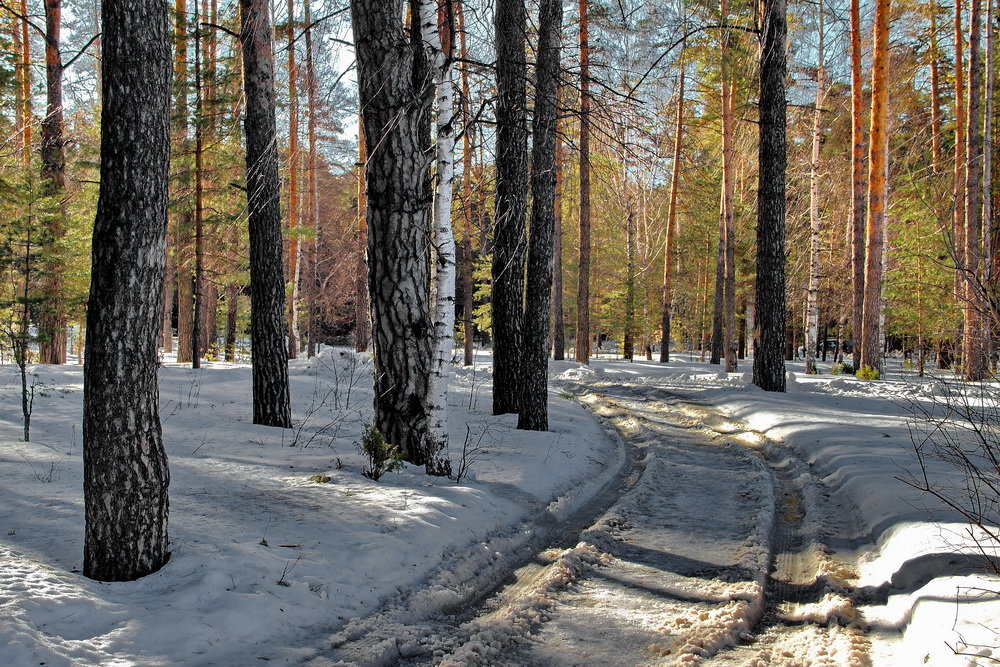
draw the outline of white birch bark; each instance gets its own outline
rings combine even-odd
[[[435,89],[435,104],[436,166],[431,245],[433,274],[431,286],[434,344],[429,401],[430,413],[430,436],[437,452],[427,466],[447,464],[447,399],[450,364],[453,348],[456,249],[451,225],[454,173],[455,139],[453,121],[453,98],[452,57],[443,49],[439,25],[438,0],[420,0],[420,14],[422,38],[428,50]]]
[[[814,374],[818,372],[816,365],[816,351],[818,334],[819,312],[818,298],[820,279],[820,239],[821,228],[819,198],[819,165],[821,138],[821,109],[825,96],[824,27],[824,14],[821,2],[818,12],[817,87],[816,91],[812,141],[810,187],[810,263],[807,293],[806,336],[805,345],[805,369],[807,374]]]

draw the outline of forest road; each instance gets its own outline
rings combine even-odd
[[[562,386],[615,428],[632,450],[636,464],[596,519],[535,554],[503,587],[451,614],[407,627],[377,655],[340,654],[340,659],[361,664],[440,665],[636,665],[691,664],[790,665],[868,665],[867,634],[850,598],[849,581],[854,575],[850,558],[832,553],[829,546],[850,514],[791,451],[700,405],[655,386],[621,383],[588,383]]]

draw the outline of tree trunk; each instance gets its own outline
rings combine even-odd
[[[357,215],[356,227],[358,248],[358,256],[356,270],[355,329],[355,351],[360,352],[366,351],[371,343],[371,315],[367,282],[369,269],[366,255],[368,243],[367,210],[367,195],[365,191],[366,169],[366,150],[364,124],[363,120],[359,122],[358,157],[358,183],[356,211]]]
[[[733,110],[735,82],[730,71],[728,42],[730,38],[730,30],[723,30],[721,103],[722,109],[723,169],[722,212],[724,247],[723,264],[722,340],[727,372],[736,372],[738,344],[735,328],[736,319],[735,274],[735,249],[736,243],[734,217],[733,136]],[[728,21],[728,4],[726,0],[721,0],[721,11],[724,21]]]
[[[939,9],[936,0],[932,0],[929,5],[930,25],[930,50],[931,116],[932,142],[932,169],[935,174],[940,173],[942,156],[941,143],[941,105],[939,63],[940,57],[937,33],[937,17]]]
[[[270,10],[267,0],[240,0],[241,35],[246,106],[245,128],[250,249],[251,331],[253,381],[254,424],[287,428],[291,426],[284,302],[285,295],[282,256],[283,243],[281,230],[280,189],[276,135],[274,71]]]
[[[636,282],[635,268],[636,258],[636,204],[630,191],[630,186],[626,178],[623,178],[623,185],[626,190],[626,218],[625,222],[626,244],[625,289],[625,320],[623,340],[623,358],[631,362],[634,357],[635,338]]]
[[[436,175],[432,222],[431,249],[433,266],[431,288],[434,358],[432,362],[429,396],[430,426],[428,458],[425,465],[428,474],[450,476],[451,469],[447,454],[448,439],[447,420],[447,398],[454,341],[455,317],[456,250],[451,220],[453,198],[455,145],[453,101],[454,88],[452,79],[454,19],[450,0],[444,0],[439,10],[437,0],[420,0],[421,31],[425,48],[430,55],[433,79],[436,92],[436,114],[434,131],[436,136]]]
[[[194,71],[195,85],[195,138],[194,173],[195,185],[194,238],[195,268],[192,293],[193,301],[192,340],[192,368],[200,368],[203,354],[207,342],[204,333],[205,305],[205,249],[204,226],[204,188],[203,184],[204,172],[204,109],[202,93],[202,71],[201,29],[198,13],[195,17],[196,30],[194,39],[195,49]],[[198,6],[197,0],[194,5],[197,12]]]
[[[872,70],[872,95],[869,140],[869,193],[866,232],[866,261],[864,302],[861,343],[861,366],[866,366],[882,371],[881,333],[883,262],[888,165],[888,144],[887,121],[889,22],[890,0],[877,0],[873,41]]]
[[[289,138],[287,161],[288,165],[288,196],[286,206],[286,227],[288,231],[288,256],[287,263],[290,286],[287,312],[288,316],[288,359],[297,359],[299,349],[298,320],[299,320],[298,303],[300,296],[300,281],[302,248],[300,224],[299,167],[300,160],[299,149],[299,136],[298,69],[296,60],[295,33],[295,0],[287,0],[287,59]]]
[[[589,363],[590,351],[590,277],[591,251],[590,148],[590,76],[589,17],[588,0],[579,0],[579,25],[580,81],[579,196],[579,250],[577,308],[577,322],[575,340],[575,360],[579,363]]]
[[[673,307],[673,266],[675,253],[677,209],[680,179],[680,166],[683,130],[685,75],[685,68],[682,63],[678,86],[673,154],[667,217],[665,235],[662,305],[660,362],[665,363],[670,361],[671,322]]]
[[[167,528],[169,476],[158,411],[157,359],[166,237],[170,146],[169,125],[171,62],[168,5],[158,0],[105,0],[102,4],[104,59],[100,192],[94,228],[93,265],[87,320],[88,340],[84,373],[84,494],[86,514],[84,576],[103,581],[133,580],[160,569],[169,558]]]
[[[61,18],[62,0],[45,0],[46,30],[46,76],[47,110],[41,124],[42,196],[53,200],[55,209],[46,222],[46,236],[42,243],[44,259],[42,295],[44,299],[39,326],[39,357],[41,363],[64,364],[66,359],[66,329],[67,319],[62,295],[64,266],[61,256],[60,244],[66,230],[65,177],[65,155],[63,135],[63,108],[62,89],[63,67],[60,51]]]
[[[562,217],[563,144],[559,134],[559,121],[557,115],[556,124],[555,154],[554,219],[552,309],[552,327],[553,359],[557,361],[565,360],[565,321],[563,267],[563,253],[562,236],[563,232]],[[557,83],[557,101],[559,96]]]
[[[496,196],[492,269],[492,328],[494,344],[493,392],[493,414],[518,413],[523,393],[521,359],[523,328],[524,272],[526,244],[525,227],[528,163],[527,156],[526,83],[526,11],[523,3],[503,2],[496,5],[497,88],[498,98],[496,113]]]
[[[398,4],[372,0],[352,0],[351,4],[360,86],[360,99],[367,143],[366,164],[369,277],[375,365],[375,425],[387,441],[399,447],[408,461],[421,466],[430,460],[428,395],[433,353],[429,293],[430,200],[424,175],[430,172],[430,156],[424,151],[426,119],[430,111],[431,91],[425,82],[416,82],[412,75],[422,42],[406,39]]]
[[[461,83],[462,89],[461,104],[463,128],[463,178],[462,189],[463,233],[459,281],[461,286],[462,300],[464,352],[463,365],[472,366],[474,362],[474,287],[472,237],[473,220],[478,213],[478,207],[473,195],[472,179],[473,173],[473,156],[472,139],[474,129],[470,104],[470,90],[468,66],[463,66],[461,70]],[[460,58],[467,59],[468,55],[465,30],[463,2],[460,0],[454,4],[457,19],[460,48]]]
[[[29,170],[31,162],[32,130],[31,69],[31,47],[28,30],[29,26],[27,0],[20,0],[20,10],[21,18],[12,17],[12,45],[18,56],[15,66],[15,90],[17,145],[25,171]]]
[[[172,275],[176,283],[177,327],[177,349],[176,360],[180,363],[191,363],[193,346],[193,277],[191,267],[191,235],[194,217],[189,197],[190,174],[187,161],[190,151],[188,121],[187,44],[188,39],[187,0],[174,0],[174,96],[172,116],[172,128],[174,151],[172,169],[173,182],[171,190],[172,202]]]
[[[850,233],[852,252],[851,257],[852,279],[852,304],[851,317],[853,341],[853,367],[860,368],[861,360],[861,343],[865,282],[865,220],[866,210],[865,143],[863,110],[864,92],[862,86],[862,72],[860,0],[851,0],[850,14],[851,65],[852,151],[852,205]]]
[[[966,283],[962,275],[965,267],[966,227],[965,216],[966,172],[967,150],[968,146],[967,101],[965,86],[964,57],[964,38],[962,25],[963,3],[956,2],[954,17],[954,43],[955,47],[954,84],[955,143],[954,184],[953,252],[956,269],[953,288],[956,302],[961,305],[965,302],[965,289]],[[965,317],[960,317],[958,325],[959,335],[952,352],[961,358],[962,348],[962,331]]]
[[[236,362],[236,357],[237,318],[238,312],[238,303],[240,290],[238,285],[234,284],[227,285],[226,296],[226,310],[227,314],[224,346],[225,362]]]
[[[753,373],[754,384],[767,391],[785,391],[785,368],[782,354],[785,335],[786,317],[785,294],[785,222],[786,120],[785,77],[786,65],[785,46],[787,29],[785,0],[763,0],[760,76],[760,119],[757,251],[755,355]]]
[[[819,318],[819,295],[821,262],[820,253],[821,249],[820,188],[820,150],[822,138],[822,107],[825,97],[824,24],[824,11],[821,3],[818,8],[818,29],[819,33],[817,57],[815,109],[813,113],[813,124],[810,175],[810,248],[809,275],[807,293],[807,311],[805,351],[805,373],[810,374],[818,373],[816,358]]]
[[[965,206],[965,289],[966,301],[964,305],[963,340],[963,378],[970,381],[981,381],[989,375],[989,364],[986,341],[990,331],[983,316],[985,308],[981,268],[982,258],[982,211],[984,196],[982,179],[984,168],[983,164],[984,142],[981,103],[983,68],[980,45],[981,27],[981,0],[972,0],[970,13],[967,152]]]
[[[552,281],[553,239],[555,226],[556,148],[557,141],[558,81],[560,70],[560,41],[563,13],[561,0],[542,0],[539,11],[539,41],[537,54],[531,174],[532,207],[527,276],[527,297],[524,322],[524,390],[518,422],[518,429],[548,431],[547,401],[548,397],[548,337]]]
[[[314,233],[309,246],[309,266],[307,303],[308,357],[314,356],[318,352],[317,337],[318,321],[316,304],[318,293],[318,251],[320,240],[317,182],[317,136],[316,117],[318,112],[317,89],[312,32],[312,16],[310,0],[304,0],[306,67],[308,157],[307,196],[305,226]],[[370,325],[368,320],[366,269],[364,262],[364,241],[359,246],[359,288],[356,301],[363,299],[363,309],[366,335],[364,349],[367,349],[370,336]],[[363,193],[363,176],[359,183],[359,195]],[[359,121],[359,138],[363,136]],[[359,161],[364,158],[359,150]]]
[[[725,214],[723,209],[724,205],[722,201],[724,197],[720,195],[720,206],[718,232],[718,240],[716,248],[715,283],[713,303],[712,334],[710,357],[710,364],[717,365],[721,363],[725,345],[724,336],[723,308],[724,304],[726,239]]]

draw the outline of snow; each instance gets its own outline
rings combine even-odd
[[[491,417],[489,357],[481,354],[476,368],[454,368],[449,393],[450,456],[455,463],[467,441],[468,476],[460,482],[431,478],[411,465],[374,483],[360,474],[364,464],[354,445],[371,415],[370,358],[342,349],[326,349],[318,359],[290,361],[295,429],[256,427],[250,419],[250,369],[246,365],[209,363],[199,372],[167,362],[161,372],[161,416],[171,471],[171,560],[162,570],[137,582],[105,584],[82,578],[82,372],[79,366],[37,366],[40,384],[29,443],[22,442],[17,367],[0,365],[0,662],[11,665],[248,664],[264,659],[275,664],[322,663],[331,644],[374,634],[371,653],[421,655],[429,640],[398,628],[462,605],[523,559],[523,550],[595,497],[626,464],[625,445],[571,395],[579,387],[625,387],[654,406],[679,398],[678,408],[692,421],[768,457],[771,465],[801,488],[804,531],[831,589],[794,611],[809,628],[773,642],[756,664],[794,663],[812,637],[826,636],[816,664],[853,664],[869,657],[877,664],[965,665],[1000,655],[1000,581],[985,574],[971,528],[963,518],[900,480],[917,468],[910,435],[915,415],[960,390],[949,377],[921,380],[896,373],[890,381],[866,382],[843,376],[807,375],[791,364],[787,394],[760,392],[745,369],[729,375],[708,364],[678,360],[666,364],[600,359],[586,367],[570,362],[551,362],[550,433],[517,432],[515,416]],[[519,598],[491,617],[474,620],[438,656],[455,664],[488,664],[520,637],[536,633],[592,571],[621,566],[613,545],[629,521],[630,539],[652,539],[678,553],[750,572],[732,585],[683,577],[669,585],[721,600],[703,615],[683,616],[674,607],[654,605],[618,614],[664,638],[649,653],[684,664],[743,641],[759,615],[774,491],[762,482],[766,466],[753,454],[743,454],[751,496],[735,494],[706,505],[704,492],[675,487],[667,497],[654,480],[705,480],[707,473],[666,446],[648,445],[642,479],[575,545],[551,555],[552,566]],[[737,541],[711,541],[715,523],[721,529],[741,512]],[[867,625],[870,649],[841,624]],[[930,474],[946,481],[953,471],[931,462]],[[651,510],[668,497],[669,512]]]

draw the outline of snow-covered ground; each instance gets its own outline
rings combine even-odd
[[[522,559],[535,538],[593,499],[627,464],[622,442],[608,433],[578,402],[552,389],[550,434],[517,432],[513,416],[491,417],[488,356],[474,369],[456,369],[450,400],[451,457],[459,461],[465,441],[470,473],[460,482],[429,478],[413,467],[374,482],[362,476],[363,461],[353,445],[372,416],[368,358],[341,350],[327,350],[317,359],[291,362],[295,430],[254,427],[251,420],[249,367],[210,363],[200,372],[169,364],[161,370],[161,414],[171,470],[171,560],[164,569],[136,583],[100,584],[80,576],[83,534],[81,437],[82,373],[80,367],[41,367],[30,443],[22,443],[17,368],[0,367],[0,664],[251,664],[262,660],[282,664],[322,660],[327,638],[348,635],[376,611],[393,605],[414,620],[460,606]],[[844,377],[797,375],[784,396],[758,391],[743,374],[728,374],[685,358],[667,365],[599,359],[586,369],[565,361],[550,366],[556,383],[629,385],[633,394],[664,392],[690,404],[692,417],[757,447],[764,440],[795,451],[815,483],[803,492],[822,495],[831,515],[808,517],[820,532],[843,538],[828,547],[855,560],[858,570],[843,574],[871,631],[872,659],[881,664],[965,664],[948,646],[1000,658],[1000,582],[979,573],[966,523],[896,478],[915,468],[909,423],[912,405],[925,405],[949,390],[942,382],[901,379],[867,383]],[[678,535],[714,519],[694,492],[673,499]],[[566,553],[563,580],[602,555],[582,547]],[[683,461],[649,460],[646,475],[677,468],[690,478],[698,468]],[[743,548],[725,566],[760,560],[760,553]],[[635,489],[629,507],[642,506],[643,490]],[[932,463],[932,474],[946,476],[949,471]],[[381,640],[394,644],[389,624]],[[530,622],[510,626],[534,632]],[[542,597],[559,597],[556,585]],[[311,481],[319,473],[330,482]]]

